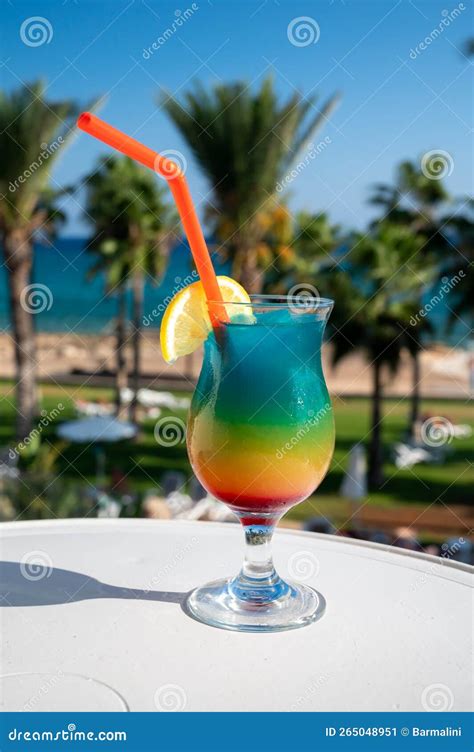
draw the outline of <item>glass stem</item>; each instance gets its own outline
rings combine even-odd
[[[279,517],[271,517],[258,522],[251,522],[247,514],[241,521],[245,536],[245,556],[241,571],[230,583],[230,588],[235,596],[242,600],[250,602],[256,605],[270,602],[283,595],[288,587],[280,578],[274,567],[272,556],[272,536]]]
[[[275,524],[274,520],[270,525],[243,525],[245,537],[245,556],[242,568],[242,574],[248,578],[261,579],[267,579],[272,576],[275,572],[272,555],[272,540]]]

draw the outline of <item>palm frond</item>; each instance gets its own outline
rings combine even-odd
[[[259,215],[268,211],[276,193],[278,181],[285,175],[287,167],[315,130],[323,124],[337,103],[337,97],[333,97],[311,117],[310,110],[314,108],[314,99],[306,100],[296,92],[283,103],[279,102],[272,79],[267,77],[256,93],[245,83],[219,84],[210,92],[198,84],[179,101],[169,94],[161,94],[161,105],[189,146],[196,161],[208,178],[212,192],[212,208],[206,213],[214,222],[213,229],[221,240],[225,240],[231,257],[244,234],[248,244],[255,246],[263,240]]]
[[[0,91],[0,151],[2,155],[2,165],[0,169],[0,221],[4,228],[21,225],[28,225],[39,207],[40,200],[48,185],[52,169],[73,137],[75,120],[82,107],[73,100],[51,101],[47,99],[45,82],[37,81],[10,92]]]

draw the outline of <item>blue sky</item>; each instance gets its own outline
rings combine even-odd
[[[329,212],[331,219],[348,227],[363,227],[374,211],[366,203],[371,183],[392,180],[396,163],[403,159],[419,159],[428,150],[441,149],[451,154],[453,170],[445,182],[454,195],[470,193],[472,181],[472,64],[460,53],[472,25],[472,3],[441,0],[332,2],[197,0],[194,12],[160,48],[147,57],[144,53],[193,2],[76,0],[27,1],[10,0],[1,7],[3,12],[0,78],[2,88],[10,89],[41,76],[47,80],[51,99],[73,97],[85,102],[103,94],[107,98],[99,115],[159,151],[176,149],[186,154],[191,192],[201,207],[209,187],[197,169],[186,146],[157,105],[160,85],[180,97],[198,79],[208,86],[216,82],[242,80],[258,84],[271,71],[282,99],[298,88],[303,94],[317,93],[322,101],[337,90],[342,93],[342,103],[316,141],[329,136],[330,143],[291,184],[290,207]],[[64,154],[53,175],[58,184],[74,184],[93,168],[96,158],[107,150],[82,133]],[[20,37],[21,23],[34,16],[46,17],[53,31],[51,41],[36,47],[27,46]],[[320,27],[317,43],[298,47],[289,42],[287,31],[292,19],[308,15]],[[79,195],[65,204],[70,217],[64,235],[87,234]],[[455,7],[462,10],[425,50],[411,57],[411,53]]]

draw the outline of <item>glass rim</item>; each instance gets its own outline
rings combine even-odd
[[[206,303],[217,306],[222,304],[227,305],[251,307],[254,308],[265,307],[297,309],[315,311],[323,308],[334,307],[334,299],[313,296],[301,295],[280,295],[258,294],[250,294],[250,302],[244,301],[229,301],[224,299],[223,301],[209,300]]]

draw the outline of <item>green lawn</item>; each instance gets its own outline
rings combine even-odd
[[[383,431],[386,459],[385,467],[386,483],[380,492],[370,494],[369,502],[387,505],[440,502],[448,504],[466,504],[471,502],[472,476],[469,472],[469,464],[474,460],[474,438],[452,441],[448,458],[443,465],[418,465],[411,470],[398,471],[391,462],[389,448],[392,443],[401,437],[407,422],[408,402],[395,399],[384,401],[385,417]],[[347,513],[347,503],[338,496],[349,449],[355,442],[366,439],[368,427],[369,400],[360,398],[344,398],[334,402],[337,436],[336,449],[330,472],[314,497],[292,509],[288,516],[300,520],[316,514],[325,514],[339,523]],[[153,436],[154,421],[147,421],[142,426],[139,436],[135,441],[110,446],[107,450],[107,473],[116,468],[127,474],[131,488],[141,493],[158,486],[163,472],[172,469],[182,470],[189,476],[191,472],[184,443],[168,449],[157,444]],[[62,481],[94,481],[95,461],[93,449],[74,445],[60,445],[61,451],[52,468]],[[42,388],[43,408],[49,412],[61,402],[64,407],[58,420],[74,417],[72,395],[85,399],[112,399],[112,390],[96,388],[59,387],[45,384]],[[0,384],[0,446],[7,446],[13,439],[14,406],[11,384],[4,382]],[[468,422],[467,406],[463,401],[428,400],[423,402],[422,410],[432,415],[445,415],[453,422]],[[53,423],[42,432],[43,447],[58,446],[55,436],[55,427]],[[45,448],[43,452],[52,454],[54,450]]]

